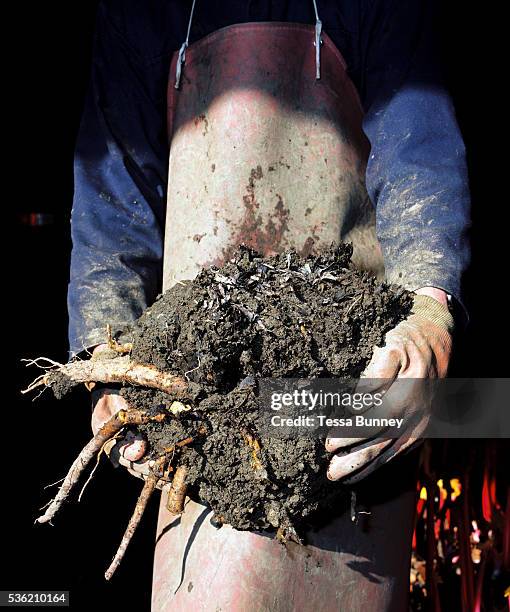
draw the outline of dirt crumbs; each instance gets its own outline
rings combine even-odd
[[[277,530],[288,535],[319,509],[324,509],[342,494],[342,486],[326,480],[327,455],[323,440],[302,437],[288,438],[265,435],[261,423],[258,380],[269,377],[358,377],[369,361],[374,346],[382,344],[384,334],[409,314],[412,303],[411,295],[403,289],[378,282],[373,276],[351,269],[351,245],[342,245],[318,256],[301,257],[293,251],[266,259],[243,247],[223,268],[203,270],[194,281],[179,284],[161,296],[124,335],[132,344],[131,361],[151,365],[161,371],[182,375],[200,389],[196,401],[180,403],[165,392],[127,385],[121,391],[133,408],[169,416],[162,422],[150,422],[138,427],[149,441],[151,457],[171,454],[171,470],[184,465],[189,496],[211,506],[218,524],[227,523],[238,529]]]

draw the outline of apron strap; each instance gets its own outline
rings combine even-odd
[[[176,66],[175,81],[174,88],[179,89],[183,66],[185,62],[185,58],[186,50],[189,45],[189,39],[196,1],[197,0],[193,0],[187,30],[186,38],[179,50]],[[315,53],[316,61],[316,80],[321,79],[320,68],[320,50],[322,42],[321,33],[322,35],[322,23],[319,16],[316,0],[312,0],[316,20],[315,27],[315,34],[314,45],[316,49]]]
[[[316,0],[313,0],[313,3],[316,21],[315,28],[315,39],[314,44],[316,48],[315,52],[316,62],[316,80],[319,80],[321,78],[320,69],[320,50],[322,42],[321,36],[322,32],[322,23],[319,17],[318,11],[317,4]]]
[[[185,40],[181,46],[179,52],[176,66],[175,85],[174,84],[175,89],[179,89],[182,71],[182,67],[185,62],[185,56],[186,50],[189,45],[189,39],[192,22],[195,6],[196,0],[193,0],[189,19],[188,24],[187,32]]]

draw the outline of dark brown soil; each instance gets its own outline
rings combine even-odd
[[[141,427],[149,442],[151,456],[157,456],[166,448],[191,436],[194,442],[176,451],[173,464],[187,465],[191,497],[211,506],[218,520],[240,529],[282,529],[288,533],[343,492],[342,486],[326,480],[327,457],[323,440],[302,437],[288,438],[265,436],[260,427],[257,380],[264,377],[357,377],[369,361],[374,345],[381,345],[385,333],[409,314],[412,300],[409,293],[399,288],[380,283],[369,275],[350,268],[351,245],[342,245],[320,256],[301,257],[292,252],[265,259],[246,249],[241,249],[235,258],[219,270],[214,268],[203,270],[194,281],[178,285],[163,295],[149,308],[126,334],[133,343],[132,360],[185,376],[201,388],[200,396],[190,410],[159,424]],[[173,400],[166,393],[126,386],[122,391],[133,407],[154,411],[170,406]]]

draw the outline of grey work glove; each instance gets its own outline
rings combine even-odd
[[[112,462],[116,466],[120,464],[127,468],[130,473],[140,478],[148,475],[149,471],[148,461],[141,461],[147,449],[147,444],[144,438],[129,431],[125,435],[111,440],[105,445],[104,449]],[[129,406],[116,388],[102,387],[91,390],[92,403],[91,427],[94,435],[98,432],[102,425],[106,422],[115,414],[121,410],[129,410]],[[101,355],[109,350],[107,345],[99,345],[92,351],[92,359],[101,359]]]
[[[326,440],[326,450],[336,453],[329,463],[328,478],[332,480],[345,479],[345,483],[354,483],[366,477],[381,465],[386,463],[416,443],[426,428],[430,418],[430,398],[424,392],[425,385],[419,379],[442,378],[446,376],[452,345],[453,318],[447,307],[429,295],[415,295],[411,315],[386,334],[384,346],[375,348],[371,361],[361,376],[357,391],[374,394],[382,391],[384,395],[380,413],[385,416],[404,419],[401,436],[396,439],[384,439],[382,430],[369,438],[339,438],[331,437]]]
[[[111,440],[105,445],[104,449],[114,465],[123,465],[134,475],[141,478],[148,473],[148,463],[141,461],[146,451],[147,445],[144,438],[131,432],[127,432],[124,436]],[[103,388],[92,391],[92,399],[93,409],[91,419],[92,430],[95,435],[104,423],[121,410],[129,410],[129,406],[126,401],[119,393],[117,389],[109,388]]]

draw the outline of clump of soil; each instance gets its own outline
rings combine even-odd
[[[173,463],[187,467],[188,495],[211,506],[218,520],[239,529],[278,529],[288,531],[298,526],[317,510],[325,507],[343,491],[341,486],[327,480],[326,473],[329,455],[324,448],[324,440],[306,437],[288,438],[265,435],[262,427],[257,382],[262,378],[358,377],[369,361],[374,347],[382,344],[385,333],[409,315],[412,302],[411,294],[403,289],[379,282],[369,274],[353,270],[350,265],[351,245],[341,245],[318,256],[301,257],[293,251],[265,259],[244,247],[224,267],[203,270],[194,281],[179,284],[162,295],[124,335],[133,343],[130,359],[134,362],[153,365],[161,371],[182,375],[199,390],[194,401],[185,403],[178,415],[173,415],[171,408],[175,398],[165,392],[127,385],[121,390],[131,406],[154,414],[164,412],[169,416],[162,422],[152,422],[138,426],[149,442],[151,456],[155,458],[175,446]],[[175,445],[192,437],[193,441],[180,447]]]

